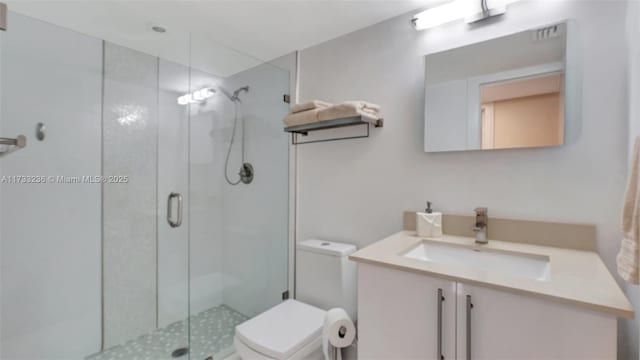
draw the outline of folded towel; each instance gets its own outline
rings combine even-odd
[[[362,116],[364,120],[372,123],[382,118],[379,111],[379,107],[377,105],[378,111],[371,107],[366,108],[362,106],[362,102],[346,102],[340,104],[334,105],[330,107],[319,110],[318,115],[318,120],[323,121],[330,120],[349,117]]]
[[[312,101],[299,104],[295,104],[291,109],[290,113],[293,114],[301,112],[315,109],[319,109],[328,107],[332,105],[331,103],[326,102],[319,100],[314,100]]]
[[[357,101],[347,101],[343,103],[347,104],[351,104],[361,109],[372,112],[376,112],[376,113],[380,111],[380,106],[376,104],[371,103],[364,101],[359,100]]]
[[[319,121],[318,120],[318,116],[319,110],[317,109],[314,109],[295,113],[286,115],[284,119],[283,118],[284,123],[288,126],[293,126],[307,124]]]
[[[640,252],[639,253],[640,230],[640,163],[640,137],[636,137],[634,146],[628,182],[623,205],[622,224],[622,236],[621,249],[616,258],[618,274],[626,281],[635,284],[639,283],[638,265]]]

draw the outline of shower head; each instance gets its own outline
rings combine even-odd
[[[234,91],[233,95],[233,99],[234,97],[237,101],[239,98],[239,94],[244,91],[244,92],[248,92],[249,90],[249,86],[244,86]]]
[[[244,86],[236,90],[231,94],[223,88],[219,88],[220,92],[222,92],[229,100],[233,102],[237,102],[241,100],[240,99],[239,96],[241,92],[248,92],[249,90],[249,86]]]
[[[230,93],[225,89],[221,87],[214,88],[212,87],[206,87],[196,91],[189,93],[183,95],[177,98],[178,104],[182,105],[186,105],[196,103],[204,103],[218,91],[225,95],[230,101],[235,102],[240,102],[239,96],[241,92],[249,92],[249,86],[244,86],[239,88],[232,93]]]

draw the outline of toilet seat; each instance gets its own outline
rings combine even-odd
[[[254,359],[261,358],[268,359],[287,360],[297,358],[304,354],[308,355],[321,348],[321,340],[324,317],[326,312],[313,306],[294,300],[287,300],[236,327],[235,343],[238,354],[246,358]],[[247,351],[251,351],[251,355],[246,355]]]

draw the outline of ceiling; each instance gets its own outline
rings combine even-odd
[[[96,0],[56,1],[5,0],[11,11],[39,19],[92,36],[198,68],[218,75],[225,76],[294,51],[306,48],[412,10],[429,7],[444,0],[287,0],[232,0],[190,1],[184,0],[100,1]],[[162,35],[151,30],[156,25],[167,29]]]

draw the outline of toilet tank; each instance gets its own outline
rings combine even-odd
[[[325,310],[336,307],[343,308],[355,322],[356,316],[356,263],[349,260],[348,256],[356,251],[356,245],[315,239],[310,239],[297,244],[296,271],[296,299]]]

